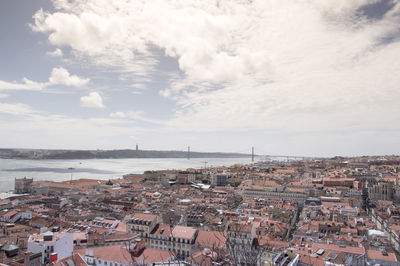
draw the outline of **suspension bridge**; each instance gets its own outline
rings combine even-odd
[[[299,155],[295,155],[273,154],[269,154],[265,152],[259,151],[257,154],[254,146],[253,145],[250,149],[246,150],[234,151],[227,152],[225,153],[236,154],[244,154],[242,155],[251,157],[252,162],[254,162],[256,158],[260,161],[272,159],[288,160],[314,160],[323,159],[323,157],[316,157]],[[186,149],[187,151],[187,159],[191,159],[191,152],[202,152],[206,153],[209,151],[200,151],[196,149],[194,149],[190,146],[187,146],[187,150],[186,147],[181,149],[182,151]],[[220,153],[224,153],[226,152],[222,152]]]

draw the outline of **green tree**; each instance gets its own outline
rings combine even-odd
[[[236,179],[234,183],[234,186],[237,187],[241,184],[242,181],[240,179]]]

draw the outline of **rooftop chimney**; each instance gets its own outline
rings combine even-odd
[[[50,259],[49,263],[56,262],[58,259],[58,254],[57,253],[54,253],[50,254]]]

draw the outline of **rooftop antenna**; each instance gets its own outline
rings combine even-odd
[[[136,151],[138,151],[138,144],[136,142]]]
[[[252,148],[252,157],[251,158],[253,163],[254,161],[254,145]]]

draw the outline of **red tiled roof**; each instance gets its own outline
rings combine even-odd
[[[389,253],[388,251],[387,255],[382,255],[384,254],[380,251],[376,250],[368,250],[367,253],[367,257],[368,259],[379,260],[386,261],[397,262],[397,259],[395,254],[393,253]]]
[[[337,245],[331,244],[317,243],[313,243],[312,247],[312,251],[315,252],[319,249],[321,248],[327,250],[332,250],[344,252],[349,253],[358,254],[362,255],[365,254],[365,248],[363,247],[351,247],[353,246],[340,247]]]
[[[67,263],[67,260],[71,260],[73,261],[75,266],[85,266],[87,265],[85,261],[83,259],[79,254],[73,254],[73,255],[59,260],[55,262],[54,262],[47,265],[54,266],[67,266],[71,265]]]
[[[149,248],[145,248],[140,256],[136,257],[131,256],[131,254],[128,249],[126,245],[120,244],[121,245],[116,245],[97,247],[92,248],[75,250],[74,253],[78,253],[82,256],[85,256],[87,250],[93,250],[94,258],[103,260],[110,261],[117,263],[128,264],[134,260],[138,262],[142,262],[143,261],[147,263],[151,263],[160,262],[166,261],[170,259],[175,255],[168,251]]]
[[[161,236],[170,236],[171,232],[171,228],[170,225],[164,224],[159,224],[152,230],[154,231],[150,234]]]
[[[187,239],[191,239],[194,235],[196,233],[196,229],[191,227],[184,226],[180,226],[178,225],[174,227],[172,231],[172,236],[176,238]]]
[[[132,217],[132,219],[137,219],[145,221],[151,222],[156,219],[157,216],[153,214],[139,213],[135,213]]]
[[[165,250],[161,250],[149,248],[145,248],[145,249],[143,252],[136,260],[141,261],[139,260],[143,260],[148,263],[164,262],[172,259],[173,257],[174,259],[174,254],[170,252]]]
[[[199,231],[197,236],[196,239],[195,244],[204,247],[211,248],[209,249],[217,248],[221,249],[225,247],[226,239],[226,238],[223,232],[213,231]]]
[[[73,252],[77,253],[81,255],[81,256],[85,256],[86,252],[86,250],[93,250],[93,254],[94,258],[103,260],[112,261],[118,263],[129,264],[127,263],[132,262],[131,254],[125,245],[113,245],[111,246],[95,247],[87,249],[80,249]]]

